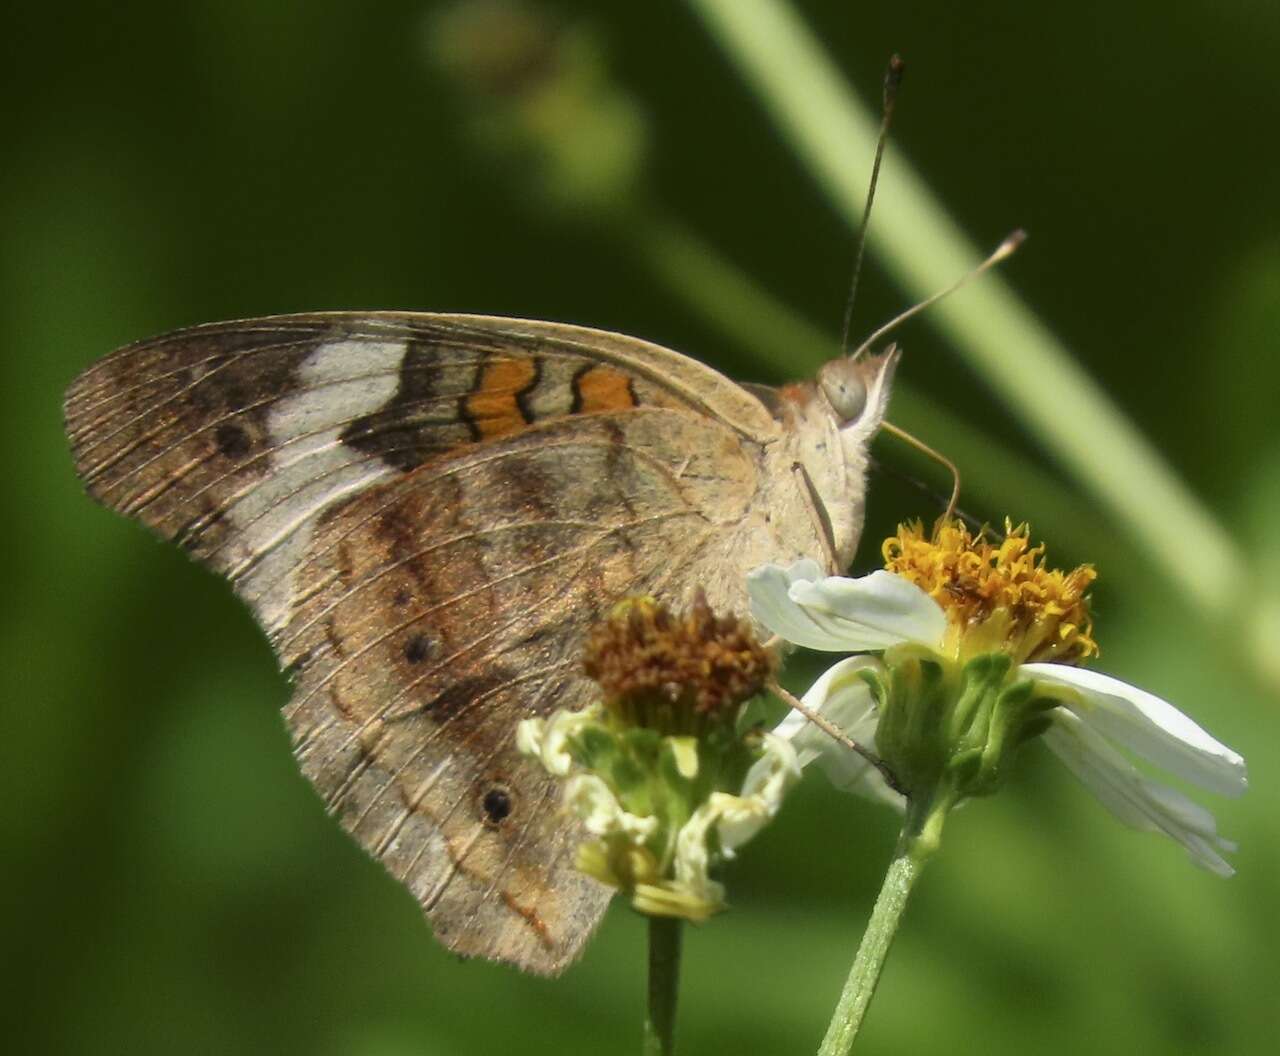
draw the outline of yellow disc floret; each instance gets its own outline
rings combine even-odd
[[[896,535],[886,540],[882,549],[887,569],[921,587],[946,611],[948,622],[947,649],[960,658],[998,649],[1012,654],[1018,663],[1032,661],[1079,662],[1097,653],[1086,592],[1097,576],[1093,567],[1085,564],[1067,572],[1044,567],[1045,545],[1031,546],[1028,526],[1006,523],[1004,538],[989,542],[982,531],[973,535],[961,521],[951,520],[938,527],[930,539],[919,522],[900,526]]]

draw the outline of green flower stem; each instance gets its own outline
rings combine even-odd
[[[890,864],[826,1034],[818,1051],[819,1056],[843,1056],[850,1052],[874,993],[911,892],[927,860],[937,848],[950,801],[949,797],[930,800],[932,806],[922,811],[910,810],[894,856]]]
[[[911,890],[922,868],[923,861],[901,848],[890,864],[844,988],[819,1051],[819,1056],[842,1056],[850,1051],[874,992]]]
[[[1237,605],[1242,587],[1247,587],[1245,562],[1236,545],[1097,384],[1075,365],[1069,353],[997,276],[991,276],[939,304],[929,316],[1032,432],[1088,490],[1102,500],[1175,582],[1212,618]],[[811,32],[783,0],[689,0],[760,97],[769,112],[829,197],[854,225],[860,220],[878,124],[858,102]],[[877,215],[870,227],[869,244],[905,291],[918,300],[946,287],[980,258],[909,164],[891,150],[877,198]]]
[[[683,922],[678,918],[650,915],[648,919],[648,1002],[644,1033],[643,1056],[670,1056],[674,1051],[674,1031],[678,991]]]

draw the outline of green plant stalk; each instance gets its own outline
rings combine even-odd
[[[679,918],[648,916],[648,997],[643,1049],[644,1056],[670,1056],[674,1051],[674,1033],[682,942],[682,922]]]
[[[1067,351],[997,276],[990,276],[932,308],[929,316],[1010,408],[1085,488],[1099,498],[1176,584],[1211,618],[1228,613],[1246,584],[1246,564],[1236,545],[1102,389],[1075,364]],[[831,200],[854,226],[860,219],[878,126],[856,99],[811,32],[783,0],[689,0],[762,100],[769,113]],[[907,162],[891,148],[886,161],[868,244],[908,295],[919,300],[949,285],[973,266],[980,257]]]
[[[926,796],[929,805],[925,810],[909,809],[899,841],[856,953],[853,963],[817,1056],[843,1056],[850,1052],[875,991],[913,888],[927,860],[937,850],[950,799]]]
[[[891,862],[827,1032],[818,1051],[820,1056],[842,1056],[850,1051],[874,992],[911,890],[923,864],[908,853],[899,852]]]

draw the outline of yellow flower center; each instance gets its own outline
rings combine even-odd
[[[941,525],[930,539],[919,522],[904,525],[882,545],[886,569],[913,582],[938,602],[948,617],[947,651],[958,658],[998,650],[1012,654],[1018,663],[1033,661],[1078,662],[1097,654],[1086,592],[1097,576],[1092,566],[1084,564],[1068,572],[1044,567],[1045,545],[1031,546],[1027,524],[1014,526],[1006,519],[1004,539],[992,542],[981,531],[975,536],[957,519]]]

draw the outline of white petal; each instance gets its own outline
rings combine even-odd
[[[541,731],[541,749],[544,768],[553,776],[565,776],[571,771],[573,761],[568,744],[570,738],[578,735],[584,728],[594,722],[599,712],[598,705],[591,705],[579,711],[556,710],[550,717]]]
[[[638,845],[654,833],[658,822],[655,817],[640,817],[625,811],[608,785],[598,775],[581,773],[569,778],[565,785],[564,800],[566,808],[580,819],[588,832],[601,837],[621,834]]]
[[[742,797],[720,792],[712,792],[706,805],[714,814],[716,831],[724,858],[733,858],[735,849],[754,837],[774,817],[774,812],[761,796]]]
[[[800,767],[793,746],[786,740],[773,734],[765,734],[765,753],[750,769],[744,780],[741,796],[718,791],[711,793],[706,802],[699,806],[677,835],[676,874],[679,881],[695,891],[706,891],[709,854],[706,844],[708,833],[714,826],[724,858],[733,858],[734,850],[749,840],[776,815],[787,790],[800,778]]]
[[[904,798],[889,788],[878,770],[859,755],[836,741],[794,709],[774,730],[777,735],[790,739],[802,767],[816,761],[835,787],[900,807],[905,805]],[[827,670],[803,696],[802,702],[838,727],[857,743],[869,749],[873,747],[878,717],[870,689],[857,672],[864,669],[880,670],[880,662],[873,657],[855,656],[840,661]]]
[[[764,752],[748,771],[739,796],[746,798],[758,797],[768,810],[770,818],[777,812],[787,792],[801,777],[801,766],[794,746],[789,740],[774,733],[765,733],[764,738]]]
[[[793,580],[789,592],[790,600],[803,607],[814,623],[832,636],[842,639],[846,651],[879,650],[907,642],[919,643],[931,648],[938,648],[946,630],[946,617],[941,607],[921,588],[902,577],[884,570],[878,570],[860,578],[828,577],[815,581]]]
[[[747,580],[752,616],[757,622],[787,641],[815,649],[834,651],[846,651],[843,639],[832,637],[816,624],[806,611],[790,599],[789,593],[792,582],[812,582],[822,577],[822,573],[815,561],[804,559],[787,568],[772,564],[759,567],[750,573]]]
[[[710,857],[707,847],[707,836],[710,829],[719,819],[723,805],[713,802],[717,794],[713,793],[706,802],[698,807],[677,834],[674,865],[677,882],[693,895],[717,903],[723,896],[723,888],[709,877]]]
[[[1070,701],[1062,702],[1090,727],[1156,765],[1207,790],[1229,796],[1239,796],[1247,786],[1245,762],[1240,755],[1213,738],[1187,716],[1159,697],[1112,677],[1093,671],[1066,665],[1037,663],[1022,665],[1021,672],[1040,681],[1073,687],[1085,700],[1084,708]]]
[[[776,565],[764,565],[747,576],[753,618],[789,642],[814,649],[843,652],[877,650],[910,640],[936,648],[946,628],[946,619],[940,607],[919,588],[903,578],[882,570],[857,579],[821,576],[817,563],[806,559],[786,569]]]
[[[1123,822],[1137,829],[1163,832],[1181,844],[1196,863],[1222,876],[1232,875],[1235,871],[1220,853],[1235,851],[1235,844],[1218,835],[1213,815],[1178,791],[1146,778],[1104,737],[1064,706],[1053,711],[1054,724],[1044,735],[1044,741],[1082,783]]]
[[[543,740],[545,735],[545,720],[536,717],[519,721],[517,726],[516,739],[517,750],[520,754],[537,758],[541,753]]]

